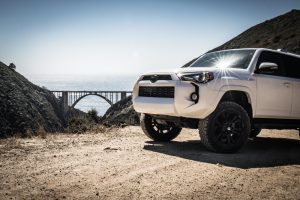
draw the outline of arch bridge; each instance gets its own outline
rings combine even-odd
[[[111,106],[117,102],[123,99],[132,94],[132,91],[51,91],[55,96],[56,98],[61,99],[61,105],[64,112],[66,114],[69,109],[70,108],[74,108],[79,101],[87,96],[88,96],[92,95],[101,97],[103,99],[111,105]]]

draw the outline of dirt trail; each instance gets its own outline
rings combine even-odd
[[[246,199],[300,199],[300,141],[297,131],[272,131],[264,130],[260,137],[249,141],[246,147],[239,153],[226,155],[213,153],[206,150],[200,142],[197,131],[186,130],[174,141],[170,143],[159,143],[150,141],[142,132],[139,127],[128,127],[121,129],[114,129],[106,133],[77,135],[48,135],[46,139],[37,138],[27,139],[12,139],[0,140],[0,199],[93,199]]]

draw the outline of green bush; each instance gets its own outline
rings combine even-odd
[[[68,125],[67,131],[71,133],[82,133],[86,132],[89,128],[90,124],[88,120],[86,118],[80,117],[78,118],[73,118],[69,120]]]
[[[97,110],[93,109],[92,109],[83,115],[74,115],[68,119],[68,125],[66,131],[70,133],[83,133],[87,131],[90,131],[103,132],[103,127],[101,127],[100,126],[101,118],[98,114]]]
[[[93,108],[94,109],[89,110],[86,115],[87,118],[90,122],[99,123],[100,119],[100,116],[99,118],[97,110]]]

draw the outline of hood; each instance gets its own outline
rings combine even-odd
[[[244,72],[248,72],[248,69],[234,68],[227,68],[223,69],[215,67],[188,67],[186,68],[181,68],[175,71],[175,73],[189,73],[206,72],[223,72],[228,71],[229,73],[232,72],[239,72],[243,73]]]
[[[189,73],[204,72],[213,72],[220,71],[220,68],[210,67],[189,67],[185,68],[181,68],[175,71],[175,73]]]

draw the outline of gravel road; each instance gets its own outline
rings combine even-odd
[[[244,149],[235,154],[218,154],[207,151],[200,142],[197,131],[184,129],[175,141],[168,143],[153,142],[144,135],[139,127],[130,126],[120,129],[111,129],[104,133],[90,133],[79,135],[57,134],[48,134],[46,138],[36,137],[24,139],[15,138],[0,140],[0,199],[130,199],[300,199],[300,142],[298,132],[293,130],[284,131],[264,130],[255,140],[250,140]]]

